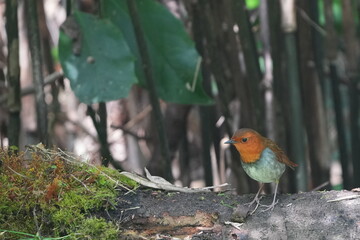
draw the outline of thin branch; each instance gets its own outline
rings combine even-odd
[[[58,147],[58,152],[54,151],[52,151],[52,154],[55,154],[54,153],[66,161],[73,162],[71,163],[85,164],[91,167],[95,168],[103,175],[116,184],[116,186],[119,186],[125,189],[130,192],[135,192],[124,185],[122,184],[121,183],[121,182],[114,179],[108,175],[96,166],[91,164],[84,161],[81,161],[81,162],[75,157],[59,148]]]
[[[63,73],[61,72],[55,72],[51,74],[44,78],[44,82],[43,86],[45,86],[49,84],[54,83],[55,81],[60,79],[64,77]],[[34,86],[29,86],[31,87],[27,87],[23,89],[22,88],[21,95],[23,96],[28,95],[36,92]]]
[[[128,122],[126,123],[124,127],[127,129],[130,129],[144,119],[145,119],[152,110],[152,109],[151,105],[148,105],[139,113],[132,119]]]
[[[137,134],[131,131],[125,127],[123,126],[119,126],[111,125],[110,127],[115,129],[119,129],[123,131],[126,134],[128,134],[134,137],[138,140],[149,140],[152,138],[144,136],[140,136]]]
[[[84,183],[79,179],[72,174],[71,175],[72,179],[73,178],[84,186],[84,188],[90,192],[94,192],[88,188],[85,183]]]
[[[331,200],[326,201],[329,203],[330,202],[336,202],[346,200],[350,200],[358,198],[360,198],[360,195],[352,195],[350,196],[346,196]]]
[[[194,92],[195,90],[196,85],[197,81],[200,71],[200,69],[202,61],[202,57],[199,57],[197,61],[196,67],[194,75],[192,82],[192,84],[188,83],[186,83],[186,87],[189,91]]]
[[[319,25],[311,19],[309,15],[302,9],[298,7],[297,6],[297,11],[300,13],[301,17],[313,27],[314,27],[315,30],[319,32],[322,36],[326,37],[327,36],[327,32]]]
[[[208,190],[216,188],[221,188],[226,187],[231,185],[228,183],[223,183],[223,184],[212,186],[205,187],[202,189],[210,189]]]
[[[24,178],[31,179],[29,178],[28,177],[17,172],[10,167],[8,166],[6,167],[14,173]]]
[[[98,140],[96,136],[87,129],[82,122],[78,121],[74,121],[66,117],[66,122],[68,122],[72,124],[76,127],[80,129],[82,131],[87,135],[91,137],[91,138],[95,143]]]
[[[63,73],[61,72],[55,72],[51,74],[44,78],[44,82],[43,86],[45,86],[54,82],[64,77]],[[35,87],[33,86],[28,86],[30,87],[26,87],[21,90],[21,97],[36,93],[35,92]],[[0,97],[0,104],[4,104],[7,100],[8,96],[6,93],[1,96]]]
[[[318,191],[323,188],[329,185],[330,183],[331,182],[327,181],[325,182],[311,190],[312,191]]]
[[[37,219],[36,211],[36,207],[34,207],[32,212],[33,214],[34,221],[36,226],[37,231],[37,235],[40,235],[40,231],[42,226],[41,224],[40,227]]]

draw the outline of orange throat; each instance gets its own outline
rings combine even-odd
[[[264,146],[260,145],[254,145],[245,147],[239,144],[235,144],[235,146],[239,153],[240,153],[241,159],[244,163],[253,163],[259,160],[261,156],[262,151],[264,150]]]
[[[253,163],[260,159],[260,155],[262,154],[256,153],[240,153],[241,159],[244,163]]]

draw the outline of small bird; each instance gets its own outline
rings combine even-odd
[[[236,131],[230,140],[229,140],[224,143],[234,145],[239,153],[241,158],[241,164],[245,172],[253,179],[261,183],[260,187],[253,201],[249,203],[250,207],[256,202],[257,204],[251,215],[260,205],[258,196],[262,189],[265,183],[270,183],[275,182],[276,186],[273,201],[271,205],[267,206],[268,208],[262,211],[272,210],[276,204],[276,200],[277,190],[280,178],[284,172],[286,165],[294,170],[297,164],[291,162],[279,146],[271,140],[262,136],[254,130],[247,128],[243,128]]]

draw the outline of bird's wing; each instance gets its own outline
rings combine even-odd
[[[294,170],[294,167],[298,166],[297,164],[290,161],[284,152],[276,143],[271,140],[267,138],[264,138],[265,144],[265,146],[267,146],[276,154],[277,158],[278,161],[285,164],[289,167]]]

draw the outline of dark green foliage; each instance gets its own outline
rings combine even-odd
[[[79,26],[81,34],[81,49],[79,55],[73,54],[73,43],[71,38],[62,33],[60,37],[59,50],[60,60],[66,76],[71,80],[72,87],[79,99],[86,103],[92,103],[113,100],[126,97],[132,84],[136,82],[135,71],[139,85],[146,87],[143,75],[140,70],[141,60],[136,42],[130,17],[125,2],[109,0],[102,3],[102,16],[111,20],[101,20],[83,13],[75,13],[75,19]],[[182,23],[161,5],[151,0],[138,0],[137,5],[141,23],[147,40],[157,91],[160,98],[167,101],[185,104],[209,104],[213,101],[205,94],[201,83],[202,79],[196,67],[200,58],[195,49],[193,43],[186,32]],[[132,53],[136,56],[136,72],[134,69]],[[127,51],[130,47],[131,52]]]

